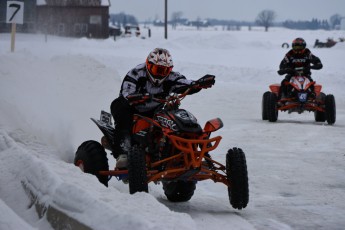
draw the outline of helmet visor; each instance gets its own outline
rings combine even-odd
[[[300,54],[304,53],[305,47],[305,45],[301,44],[294,44],[293,43],[292,48],[295,53],[299,53]]]
[[[150,73],[156,78],[159,79],[165,78],[167,76],[171,73],[173,67],[162,66],[160,65],[155,65],[150,63],[149,68]]]
[[[298,51],[304,50],[304,46],[302,45],[295,45],[291,48],[293,48],[293,50]]]

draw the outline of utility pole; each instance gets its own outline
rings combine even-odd
[[[168,30],[167,32],[168,28],[167,27],[168,25],[167,21],[168,21],[167,17],[168,11],[168,5],[167,7],[168,0],[165,0],[165,39],[169,38],[168,37]]]

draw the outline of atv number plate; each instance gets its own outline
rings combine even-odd
[[[300,102],[306,102],[307,100],[307,93],[298,93],[298,97]]]
[[[106,124],[111,126],[112,125],[111,118],[111,114],[102,110],[101,113],[100,117],[100,121],[104,122]]]

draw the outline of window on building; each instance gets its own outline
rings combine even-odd
[[[81,30],[82,34],[87,34],[88,30],[88,24],[81,24]]]
[[[80,36],[81,34],[81,25],[79,23],[75,23],[77,24],[74,24],[74,33],[76,36]]]
[[[102,17],[99,15],[91,15],[90,18],[90,24],[97,24],[101,25],[102,23]]]
[[[59,23],[58,26],[58,34],[61,35],[65,34],[65,24],[61,23]]]
[[[87,35],[88,31],[88,24],[82,23],[77,23],[75,24],[74,25],[74,34],[77,36],[83,36]]]

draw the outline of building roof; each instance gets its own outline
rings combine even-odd
[[[104,6],[110,6],[111,4],[110,5],[110,0],[101,0],[101,5]]]
[[[37,5],[41,5],[58,6],[110,6],[110,0],[37,0]]]

